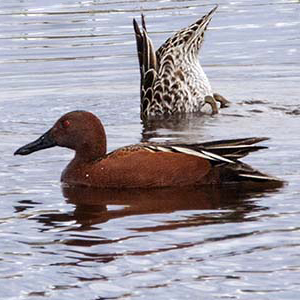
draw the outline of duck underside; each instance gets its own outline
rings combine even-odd
[[[213,92],[210,83],[197,58],[190,58],[191,62],[187,60],[189,57],[182,61],[175,60],[176,52],[174,49],[168,52],[163,60],[163,64],[159,66],[158,73],[153,68],[146,73],[141,85],[141,117],[147,117],[164,116],[199,112],[205,104],[209,104],[212,114],[218,113],[218,106],[217,102],[219,102],[221,108],[229,106],[229,101],[219,94]]]
[[[159,115],[169,115],[179,113],[190,113],[200,111],[205,104],[205,96],[208,95],[212,96],[211,88],[207,78],[200,66],[197,68],[189,68],[183,69],[182,66],[178,67],[166,63],[159,69],[163,69],[157,74],[155,74],[155,79],[151,87],[149,87],[145,90],[146,85],[143,85],[141,96],[141,110],[144,115],[152,116]],[[199,74],[202,72],[203,80],[199,80]],[[146,75],[146,80],[149,78]]]

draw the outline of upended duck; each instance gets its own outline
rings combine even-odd
[[[260,182],[279,181],[277,179],[262,173],[239,161],[238,159],[250,153],[267,147],[254,145],[259,142],[266,140],[266,138],[247,138],[200,143],[188,144],[152,143],[144,143],[126,146],[111,152],[107,153],[105,130],[100,120],[90,112],[82,111],[73,111],[64,115],[56,122],[52,128],[36,140],[18,149],[14,155],[27,155],[36,151],[56,146],[66,147],[75,151],[75,156],[62,173],[61,182],[71,185],[79,185],[102,188],[151,188],[189,186],[218,185],[241,182]]]
[[[164,117],[169,115],[185,113],[199,112],[206,102],[210,104],[213,114],[218,113],[218,108],[216,101],[220,102],[220,108],[228,106],[229,101],[219,94],[213,92],[208,79],[200,64],[198,54],[204,39],[204,34],[217,8],[217,5],[208,14],[189,26],[177,32],[171,37],[156,51],[155,51],[151,40],[148,35],[144,17],[142,14],[142,29],[140,29],[135,19],[133,19],[140,70],[140,77],[141,119],[145,119],[160,116]]]

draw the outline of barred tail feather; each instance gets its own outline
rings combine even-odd
[[[138,24],[136,20],[134,18],[133,21],[133,25],[135,33],[136,43],[140,69],[142,77],[149,69],[153,69],[156,70],[157,66],[157,60],[153,44],[147,33],[145,18],[143,14],[141,15],[142,23],[142,30],[140,29]]]
[[[137,21],[133,18],[133,24],[136,38],[137,52],[139,63],[141,80],[140,81],[141,106],[141,114],[148,111],[147,110],[150,102],[153,96],[153,92],[152,88],[156,78],[157,70],[157,59],[153,44],[150,38],[148,37],[144,15],[142,13],[141,17],[142,23],[142,29],[139,28]]]
[[[218,5],[216,5],[208,14],[204,16],[199,20],[188,27],[192,29],[197,28],[186,43],[185,47],[190,50],[186,50],[189,52],[193,48],[195,48],[199,51],[200,47],[204,40],[204,34],[211,20],[213,15],[218,7]]]

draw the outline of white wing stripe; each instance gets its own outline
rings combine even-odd
[[[144,147],[147,151],[152,152],[154,153],[156,149],[155,147],[151,146],[148,146]]]
[[[233,161],[225,158],[216,154],[202,150],[202,154],[203,153],[217,160],[224,161],[230,163],[234,163]]]
[[[158,151],[169,152],[173,152],[169,149],[164,147],[158,146],[156,147]]]
[[[215,159],[202,153],[203,152],[198,152],[194,150],[187,148],[180,147],[174,146],[171,147],[171,148],[179,152],[190,155],[197,156],[202,158],[211,160],[215,160]]]
[[[174,151],[185,154],[199,157],[210,160],[223,162],[230,163],[235,163],[235,162],[219,155],[206,151],[202,150],[198,151],[196,151],[192,149],[178,146],[171,146],[167,147],[151,145],[144,146],[148,151],[153,152],[157,151],[164,152],[172,152]]]
[[[172,152],[171,150],[165,147],[161,146],[147,145],[145,148],[148,150],[153,152],[154,151],[168,152]]]
[[[271,180],[278,181],[278,178],[266,175],[265,176],[263,175],[247,174],[241,173],[237,175],[241,177],[252,178],[256,179]]]

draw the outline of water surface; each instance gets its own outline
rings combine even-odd
[[[201,54],[201,62],[215,90],[229,99],[233,104],[216,116],[192,116],[182,121],[143,125],[139,118],[139,72],[132,26],[132,17],[139,18],[141,7],[147,18],[148,30],[155,46],[159,46],[172,32],[193,22],[214,7],[210,1],[56,1],[13,0],[0,4],[0,80],[1,196],[0,228],[1,232],[0,257],[0,282],[2,299],[172,299],[298,299],[300,267],[299,210],[299,150],[300,78],[299,49],[300,1],[287,0],[265,1],[219,1],[219,8],[210,25]],[[34,139],[47,130],[60,115],[75,108],[89,110],[100,116],[106,128],[109,150],[142,140],[190,142],[253,136],[267,136],[272,139],[263,143],[270,148],[253,154],[243,161],[288,182],[283,188],[267,187],[259,189],[236,187],[189,190],[102,192],[86,189],[62,189],[59,180],[61,171],[73,155],[71,151],[59,147],[35,153],[27,157],[13,157],[12,153],[20,146]]]

